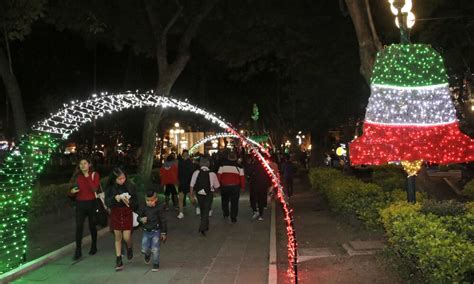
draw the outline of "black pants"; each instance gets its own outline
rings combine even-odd
[[[76,204],[76,249],[80,249],[82,244],[83,230],[85,218],[88,217],[88,220],[91,237],[92,242],[90,247],[96,247],[97,239],[97,231],[95,222],[93,218],[94,211],[96,203],[96,200],[91,200],[89,201],[77,201]]]
[[[290,198],[293,194],[293,177],[286,177],[284,181],[284,188],[286,191],[286,193]]]
[[[209,230],[209,210],[211,209],[213,198],[213,193],[209,193],[208,195],[204,195],[196,194],[197,199],[200,210],[200,222],[199,231],[205,231]]]
[[[230,214],[231,220],[236,220],[236,219],[238,212],[239,201],[240,193],[240,187],[238,186],[222,186],[221,189],[222,208],[224,217],[230,216],[229,215],[229,200],[230,202]]]
[[[178,206],[178,201],[176,187],[174,184],[166,184],[165,187],[165,201],[167,205],[169,201],[169,196],[171,195],[174,208]]]
[[[258,211],[261,217],[262,215],[263,217],[263,212],[265,205],[267,197],[267,187],[265,186],[259,186],[261,187],[254,186],[256,187],[251,187],[250,193],[251,197],[250,200],[253,211],[256,212],[258,206]]]

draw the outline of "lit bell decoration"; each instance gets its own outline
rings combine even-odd
[[[428,45],[418,44],[394,44],[381,51],[377,56],[371,83],[371,94],[367,108],[363,130],[364,134],[350,143],[350,153],[351,163],[355,165],[379,165],[393,161],[414,161],[421,160],[439,164],[460,163],[474,160],[474,140],[460,132],[454,106],[452,102],[446,74],[441,56]]]

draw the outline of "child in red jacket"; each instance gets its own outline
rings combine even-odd
[[[177,190],[178,178],[178,169],[176,161],[175,163],[174,155],[170,154],[167,158],[167,160],[160,169],[160,173],[161,183],[165,190],[165,209],[169,211],[169,200],[171,194],[173,205],[177,210],[178,206]]]

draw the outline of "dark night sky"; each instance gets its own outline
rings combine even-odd
[[[117,92],[138,89],[145,91],[155,87],[157,75],[155,59],[134,55],[127,47],[119,51],[107,44],[101,43],[96,44],[97,51],[95,60],[93,43],[84,41],[79,35],[68,31],[57,31],[53,26],[40,22],[33,26],[32,32],[24,41],[12,43],[13,67],[23,94],[27,119],[30,125],[50,112],[56,111],[63,103],[71,100],[87,98],[94,91],[94,60],[97,68],[97,91]],[[265,99],[258,93],[267,90],[272,79],[266,73],[244,82],[229,79],[229,72],[224,65],[194,47],[192,51],[193,57],[173,88],[172,95],[181,98],[188,97],[193,102],[227,117],[230,122],[237,123],[250,114],[251,104]],[[336,86],[340,92],[357,93],[358,104],[363,107],[367,103],[368,93],[362,78],[358,72],[358,50],[357,41],[350,17],[342,15],[337,1],[320,1],[323,5],[319,15],[313,16],[331,19],[314,26],[315,33],[325,34],[327,38],[321,38],[321,45],[326,45],[325,41],[333,41],[335,44],[320,52],[329,52],[333,46],[337,46],[336,54],[352,57],[352,62],[345,62],[346,66],[331,66],[331,62],[337,58],[326,57],[320,66],[330,65],[334,82],[340,81]],[[98,124],[105,128],[127,128],[130,136],[140,140],[142,114],[134,114],[126,112],[105,119]],[[373,10],[381,38],[384,43],[396,41],[396,30],[385,19],[390,15],[384,0],[383,5],[377,2]],[[207,68],[212,79],[206,90],[207,95],[203,97],[199,94],[199,78],[202,65]],[[200,121],[182,114],[170,113],[166,116],[169,121],[179,120],[188,120],[193,127],[203,127]],[[5,98],[4,89],[0,81],[0,121],[5,119]],[[237,105],[228,97],[241,97],[241,104]],[[322,88],[329,90],[335,86],[323,81]],[[134,127],[125,127],[125,121]]]

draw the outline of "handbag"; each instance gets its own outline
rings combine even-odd
[[[106,206],[105,205],[104,201],[105,195],[102,189],[100,182],[99,183],[99,188],[97,192],[96,193],[96,197],[93,218],[95,224],[101,227],[106,227],[108,224],[108,215],[109,213]],[[92,175],[92,180],[94,177],[94,172]]]
[[[95,224],[101,227],[106,227],[108,224],[108,213],[101,199],[100,198],[96,198],[96,199],[93,218],[95,223]]]

